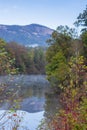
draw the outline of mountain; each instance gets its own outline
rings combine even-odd
[[[48,27],[37,24],[32,24],[23,26],[17,25],[0,25],[0,38],[2,38],[7,42],[15,41],[16,42],[25,46],[46,46],[46,40],[50,38],[51,35],[54,30],[49,28]]]

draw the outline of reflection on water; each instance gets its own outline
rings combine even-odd
[[[60,97],[58,93],[56,94],[52,92],[52,89],[46,94],[45,99],[46,97],[45,106],[45,117],[48,119],[54,118],[53,117],[57,112],[58,114],[59,109],[61,108],[60,101]]]
[[[30,112],[36,112],[43,111],[44,110],[45,98],[45,93],[47,90],[47,83],[46,86],[40,86],[39,84],[39,88],[37,85],[35,86],[23,88],[21,88],[22,90],[21,91],[21,95],[23,98],[22,102],[20,104],[20,108],[23,110]]]
[[[20,110],[22,110],[33,113],[33,112],[37,112],[42,111],[44,110],[45,98],[45,94],[47,91],[49,87],[49,84],[44,75],[20,75],[16,76],[3,76],[5,77],[1,76],[0,79],[0,83],[2,84],[4,83],[7,87],[5,91],[5,94],[3,96],[4,102],[1,103],[0,109],[8,109],[10,104],[11,107],[15,106],[14,105],[10,100],[12,95],[16,95],[14,97],[18,99],[22,99],[19,102]],[[7,97],[8,97],[9,101],[7,103]]]
[[[46,79],[46,76],[42,75],[19,75],[15,76],[1,76],[0,79],[0,84],[4,84],[5,85],[1,87],[5,87],[5,90],[3,95],[0,94],[0,102],[2,97],[3,102],[0,103],[0,107],[1,111],[2,109],[6,110],[10,108],[14,108],[14,106],[18,105],[14,102],[13,104],[13,100],[16,99],[17,99],[19,105],[20,106],[15,109],[18,109],[26,111],[30,113],[40,112],[41,111],[45,111],[45,117],[51,119],[56,112],[57,111],[58,113],[58,111],[61,106],[59,104],[59,98],[58,93],[56,96],[53,92],[53,90],[50,91],[49,89],[50,87],[49,83]]]

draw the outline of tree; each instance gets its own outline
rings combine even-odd
[[[62,26],[59,26],[56,31],[53,32],[51,39],[50,38],[47,42],[49,43],[49,45],[48,49],[46,53],[46,58],[48,63],[47,64],[46,70],[48,78],[48,79],[54,83],[59,83],[61,82],[63,86],[63,83],[66,83],[64,82],[68,77],[68,63],[72,55],[75,55],[72,50],[73,44],[73,43],[75,36],[74,37],[75,33],[74,30],[69,28],[70,27],[64,26],[66,27]]]
[[[8,52],[10,55],[10,57],[15,58],[16,63],[15,61],[15,67],[18,68],[20,73],[23,72],[25,73],[26,71],[25,62],[27,59],[27,49],[25,47],[14,42],[11,42],[7,44],[6,48]]]
[[[62,83],[63,85],[63,81],[67,78],[68,72],[68,66],[66,60],[66,59],[61,51],[59,52],[58,52],[55,54],[56,55],[51,58],[51,62],[47,64],[46,68],[48,79],[53,85],[55,84],[56,85]]]
[[[87,30],[87,6],[86,4],[86,8],[82,13],[81,12],[77,18],[77,21],[75,23],[76,26],[84,26],[86,28],[83,30]]]
[[[84,55],[87,59],[87,6],[86,4],[86,9],[82,11],[84,12],[80,13],[78,17],[77,16],[77,20],[74,24],[77,26],[81,26],[82,28],[81,32],[82,30],[82,32],[80,36],[80,38],[82,42],[83,46],[82,45],[83,51],[82,55]]]
[[[44,74],[45,72],[45,56],[44,51],[43,49],[38,47],[39,48],[29,48],[18,44],[14,42],[11,42],[6,45],[6,50],[9,54],[9,55],[12,59],[15,58],[15,67],[19,69],[19,73],[22,73],[35,74],[33,73],[37,74],[41,73]]]
[[[11,73],[15,74],[17,71],[14,66],[15,59],[13,58],[12,60],[11,57],[9,55],[8,51],[7,53],[5,46],[6,48],[6,42],[4,40],[0,39],[0,74],[7,74]]]
[[[82,54],[87,60],[87,31],[85,31],[83,32],[82,33],[80,37],[82,42],[82,47],[83,49]]]
[[[68,86],[63,86],[64,89],[60,95],[61,108],[50,118],[50,116],[46,115],[43,123],[46,125],[43,125],[47,128],[46,130],[50,129],[51,130],[86,130],[87,128],[87,81],[87,76],[86,72],[87,68],[85,64],[84,63],[84,57],[82,56],[77,57],[79,58],[71,58],[70,63],[69,61],[70,66],[68,67],[69,71],[69,84],[66,85]],[[50,109],[49,111],[51,111]],[[58,101],[58,98],[57,99]],[[49,103],[48,104],[49,106]],[[55,107],[56,109],[56,106]],[[51,107],[50,108],[51,110]],[[49,115],[49,112],[48,113]],[[52,113],[53,115],[53,112]]]
[[[44,74],[45,72],[45,64],[46,66],[45,55],[44,50],[41,48],[35,48],[34,51],[34,57],[33,58],[35,67],[37,71],[37,73],[41,73]]]

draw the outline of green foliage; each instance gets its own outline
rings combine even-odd
[[[87,44],[86,46],[87,42],[87,31],[83,32],[81,36],[83,44],[84,42],[85,44],[86,49],[87,48]]]
[[[54,83],[53,82],[55,83],[55,81],[59,82],[63,82],[65,80],[68,73],[68,66],[66,60],[66,59],[62,53],[63,52],[59,52],[57,53],[56,53],[54,57],[51,58],[51,63],[49,63],[46,67],[48,78],[50,81],[50,82]]]
[[[35,67],[37,71],[37,74],[39,72],[44,73],[45,71],[45,63],[46,65],[45,57],[45,53],[42,48],[37,48],[35,49],[34,50],[34,55],[33,59]]]
[[[78,87],[82,85],[85,80],[87,67],[85,64],[85,58],[83,56],[79,56],[77,57],[71,57],[71,59],[69,63],[69,79],[72,79],[73,83],[73,87],[77,87],[78,85]]]
[[[65,27],[61,26],[58,27],[56,31],[53,32],[51,39],[48,40],[49,46],[49,47],[46,54],[46,58],[48,63],[46,67],[48,77],[49,81],[57,83],[56,84],[56,89],[60,88],[59,87],[63,89],[62,93],[60,93],[62,107],[53,117],[52,121],[49,119],[47,123],[45,120],[45,123],[48,127],[48,129],[53,130],[87,130],[87,33],[86,29],[87,25],[87,6],[86,9],[82,12],[84,13],[80,13],[75,24],[80,26],[85,26],[84,32],[81,34],[80,39],[77,39],[77,34],[75,30],[71,29],[69,29],[66,25]]]
[[[72,57],[69,63],[69,68],[68,66],[69,72],[69,81],[66,87],[63,86],[63,91],[60,95],[61,97],[62,109],[59,110],[55,115],[48,125],[48,126],[50,130],[86,130],[87,128],[87,81],[86,83],[87,77],[87,72],[86,74],[87,67],[84,63],[84,57],[82,56],[74,58]],[[47,125],[47,124],[45,121],[46,125]]]
[[[66,26],[59,25],[61,26],[58,26],[57,31],[59,34],[62,34],[67,37],[68,40],[72,39],[73,37],[73,39],[77,38],[77,34],[78,36],[76,29],[74,28],[69,28],[66,24]]]
[[[62,88],[64,83],[65,84],[67,85],[67,81],[65,81],[68,77],[68,63],[71,57],[71,56],[75,55],[76,52],[71,48],[75,48],[73,46],[73,42],[76,40],[74,39],[76,34],[75,33],[74,29],[71,29],[67,26],[63,27],[65,26],[59,26],[56,31],[53,32],[51,39],[48,40],[49,45],[48,49],[46,53],[46,58],[48,63],[46,67],[47,77],[50,81],[51,83],[56,84],[58,83],[59,85],[58,86]],[[61,82],[62,85],[60,85]]]
[[[0,39],[0,74],[14,74],[18,71],[17,70],[14,66],[15,59],[11,59],[11,56],[10,58],[8,51],[7,53],[5,46],[6,48],[6,44],[4,40]]]
[[[87,31],[85,31],[81,34],[81,38],[83,45],[83,54],[87,59]]]
[[[77,21],[75,23],[76,26],[82,26],[86,27],[87,25],[87,5],[85,10],[83,10],[83,12],[79,14],[78,18],[77,16]],[[85,29],[86,31],[86,28]]]
[[[80,13],[78,17],[77,16],[77,21],[75,23],[76,26],[81,26],[82,27],[81,32],[82,30],[80,38],[82,42],[83,53],[81,54],[84,55],[87,59],[87,6],[86,4],[86,9],[82,11],[84,12]]]
[[[62,51],[67,60],[69,59],[72,54],[72,49],[71,51],[72,43],[72,39],[73,41],[72,35],[71,28],[70,30],[67,26],[63,27],[65,26],[59,26],[56,31],[53,32],[52,37],[52,38],[47,41],[49,43],[49,47],[47,53],[47,60],[49,63],[53,55],[54,56],[58,51]]]

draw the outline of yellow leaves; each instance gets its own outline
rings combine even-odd
[[[77,94],[77,93],[76,89],[72,89],[72,98],[74,99]]]

